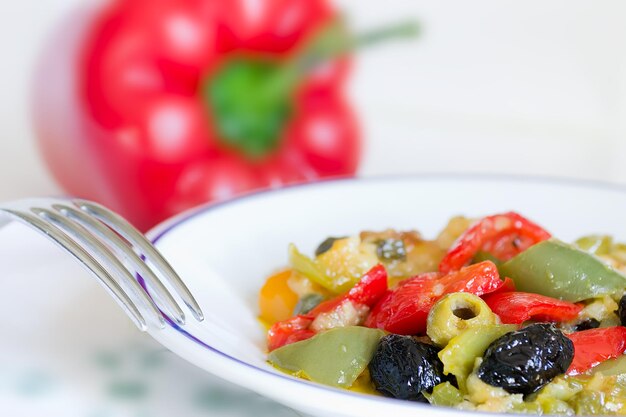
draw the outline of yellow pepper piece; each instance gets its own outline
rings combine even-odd
[[[292,271],[288,269],[275,274],[269,277],[260,292],[259,297],[260,318],[267,323],[270,324],[290,318],[299,299],[297,294],[291,290],[288,285],[288,281],[291,276]]]

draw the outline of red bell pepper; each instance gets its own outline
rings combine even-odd
[[[551,237],[550,233],[529,220],[514,212],[502,213],[483,218],[468,228],[457,240],[440,263],[439,268],[442,273],[458,270],[469,263],[480,250],[486,252],[500,260],[508,260],[529,247]]]
[[[358,125],[343,92],[349,63],[346,53],[352,47],[410,31],[382,30],[367,38],[353,38],[343,31],[336,13],[327,0],[267,0],[251,2],[243,0],[113,0],[98,9],[71,20],[72,33],[60,33],[60,45],[54,44],[40,67],[35,88],[35,119],[38,139],[49,168],[68,193],[100,202],[119,212],[142,230],[187,208],[212,200],[221,200],[243,192],[328,177],[352,176],[357,168],[361,146]]]
[[[496,291],[504,284],[500,278],[496,267],[491,261],[486,261],[466,267],[460,270],[443,276],[438,273],[427,273],[402,281],[396,289],[388,293],[377,303],[365,322],[366,327],[380,328],[393,333],[409,335],[423,334],[426,329],[426,323],[428,314],[433,305],[445,294],[456,292],[468,292],[479,296]]]
[[[208,200],[222,199],[248,190],[332,176],[353,175],[361,152],[358,128],[343,91],[349,64],[347,58],[332,60],[315,69],[297,75],[285,70],[299,53],[305,54],[317,34],[338,16],[326,0],[267,0],[254,3],[253,9],[246,0],[116,0],[99,9],[83,31],[65,43],[78,45],[73,61],[63,63],[65,69],[75,66],[70,85],[63,71],[49,71],[53,63],[44,61],[40,85],[36,89],[38,136],[47,162],[57,179],[70,194],[100,201],[116,210],[143,230],[175,213]],[[63,103],[69,100],[77,101],[69,110]],[[59,96],[59,88],[67,90]]]
[[[320,304],[305,315],[299,315],[283,321],[275,323],[270,329],[268,333],[268,348],[270,351],[282,346],[312,337],[316,333],[310,327],[314,320],[321,314],[329,313],[338,308],[343,302],[350,302],[360,306],[373,307],[387,292],[387,274],[383,265],[379,264],[369,270],[349,292],[324,302]]]
[[[573,333],[568,335],[574,345],[574,358],[567,372],[568,375],[576,375],[586,371],[606,360],[618,357],[626,352],[626,327],[617,326],[613,327],[591,329]]]
[[[531,319],[540,321],[559,322],[571,320],[576,317],[583,307],[576,304],[533,293],[519,292],[498,292],[484,297],[484,301],[488,304],[492,311],[500,317],[501,321],[505,324],[520,324]]]

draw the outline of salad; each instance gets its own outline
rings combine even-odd
[[[275,367],[296,376],[327,385],[394,398],[470,410],[521,413],[581,415],[626,415],[626,245],[614,242],[610,236],[586,236],[569,245],[551,236],[548,231],[517,213],[509,212],[472,220],[462,217],[452,218],[436,239],[428,240],[415,231],[364,231],[354,236],[330,237],[321,242],[312,257],[301,253],[295,245],[289,246],[289,267],[269,277],[259,293],[260,319],[267,327],[268,361]]]

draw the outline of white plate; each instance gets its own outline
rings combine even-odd
[[[191,322],[184,330],[172,327],[152,335],[161,343],[190,362],[217,375],[295,408],[315,415],[366,416],[427,414],[433,416],[464,413],[448,409],[354,393],[300,380],[278,372],[265,362],[265,335],[257,321],[257,293],[267,275],[286,263],[287,243],[294,242],[305,251],[312,252],[315,245],[328,236],[354,234],[363,229],[416,228],[428,236],[434,236],[452,216],[459,214],[475,217],[514,209],[543,225],[556,236],[567,241],[587,233],[610,233],[621,239],[626,238],[626,223],[622,220],[626,207],[626,193],[623,189],[605,184],[553,180],[450,175],[436,175],[419,177],[332,181],[249,195],[227,203],[204,207],[177,217],[153,230],[149,235],[189,286],[205,312],[206,320],[202,324]]]

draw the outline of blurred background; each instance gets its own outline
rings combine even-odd
[[[92,71],[77,67],[73,51],[88,41],[86,29],[96,27],[90,17],[101,12],[103,3],[86,0],[4,1],[0,5],[0,201],[69,192],[99,199],[134,219],[144,219],[142,213],[159,213],[138,225],[145,229],[167,216],[210,198],[224,198],[255,187],[268,187],[337,175],[372,175],[463,171],[595,179],[626,184],[626,2],[478,0],[472,1],[336,0],[329,3],[342,13],[353,34],[411,17],[419,21],[420,35],[351,53],[351,67],[344,78],[339,67],[337,80],[328,81],[328,61],[301,77],[319,77],[323,88],[309,93],[306,111],[293,117],[321,114],[315,123],[296,125],[296,133],[286,133],[285,143],[295,144],[293,149],[260,168],[257,161],[250,169],[238,153],[237,132],[232,142],[211,150],[197,150],[203,145],[193,141],[185,151],[194,153],[183,165],[171,159],[178,152],[176,135],[180,133],[176,112],[147,122],[127,108],[122,121],[107,116],[107,100],[127,104],[123,83],[109,85],[107,68],[97,73],[98,57],[106,56],[107,42],[91,31]],[[11,341],[0,342],[0,412],[9,410],[11,415],[154,416],[168,407],[158,405],[165,398],[172,409],[189,408],[187,415],[248,415],[222,399],[246,395],[258,410],[261,402],[270,416],[290,412],[249,393],[242,393],[163,353],[148,339],[137,333],[96,284],[74,277],[85,274],[23,229],[5,232],[0,257],[7,266],[2,273],[14,301],[0,305],[1,332],[16,335]],[[233,2],[206,0],[205,4],[221,3],[220,16],[198,13],[221,27],[221,49],[195,62],[185,61],[184,49],[172,49],[174,55],[181,51],[181,66],[172,66],[174,73],[203,72],[204,59],[212,60],[236,50],[238,43],[272,49],[272,36],[280,38],[278,19],[254,20],[268,2],[286,9],[291,4],[314,2],[254,0]],[[309,35],[295,36],[289,45],[275,46],[281,61],[304,49]],[[42,311],[48,311],[46,319],[35,313],[11,320],[17,302],[27,297]],[[152,155],[118,154],[109,140],[145,146]],[[213,105],[224,99],[224,108],[257,109],[210,90]],[[161,13],[146,5],[151,2],[135,2],[134,20]],[[80,309],[86,293],[90,304],[98,307],[99,317],[86,316],[67,306]],[[139,119],[148,124],[144,136],[125,136]],[[168,46],[143,37],[141,45],[153,44],[146,54],[158,54]],[[220,126],[216,115],[210,132],[203,130],[204,122],[193,126],[212,140]],[[33,295],[28,282],[44,274],[50,279],[38,284],[42,290]],[[151,92],[130,105],[152,109]],[[262,143],[276,139],[251,122]],[[38,255],[42,265],[35,265],[23,254],[27,248]],[[133,173],[130,177],[107,178],[107,170]],[[105,324],[106,333],[87,325],[89,318]],[[309,15],[322,20],[335,12],[326,10]],[[137,190],[147,191],[144,201],[139,198],[128,208]],[[57,179],[46,168],[43,155],[52,163]],[[183,19],[177,30],[192,37]],[[152,160],[159,151],[166,155],[164,163]],[[177,178],[169,182],[165,170],[173,170]],[[199,163],[195,153],[216,162]],[[127,188],[118,190],[120,183],[132,178]],[[68,403],[76,404],[75,414],[67,411]],[[169,190],[165,195],[149,187]],[[68,353],[69,340],[76,355]],[[149,132],[156,125],[161,135]],[[83,148],[82,141],[96,144]],[[185,90],[189,100],[197,98]]]
[[[390,0],[386,1],[335,1],[347,16],[351,27],[360,30],[413,15],[424,25],[422,36],[408,42],[393,42],[358,55],[349,80],[349,92],[363,129],[365,149],[359,171],[362,176],[399,172],[468,171],[570,176],[626,182],[626,167],[622,162],[626,129],[626,48],[625,5],[621,2],[554,1],[502,2],[480,0],[470,4],[454,1],[431,2]],[[0,174],[5,180],[0,191],[2,199],[54,193],[59,189],[45,169],[36,148],[30,107],[33,69],[45,43],[68,13],[89,2],[85,0],[49,0],[42,2],[26,1],[2,3],[0,48],[3,56],[1,84],[0,117],[2,136],[0,143]]]

